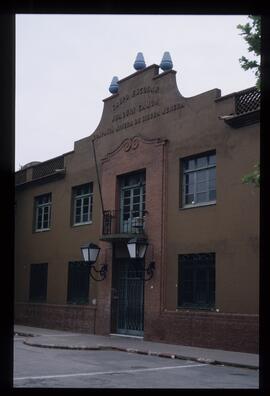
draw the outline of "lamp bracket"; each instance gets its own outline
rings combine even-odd
[[[90,271],[90,276],[93,280],[98,281],[103,281],[106,277],[108,269],[108,265],[106,264],[101,265],[101,266],[100,270],[96,269],[94,263],[88,262],[89,263]],[[99,278],[96,278],[93,273],[93,271],[98,274],[99,274]]]

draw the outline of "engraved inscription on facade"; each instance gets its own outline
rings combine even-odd
[[[112,107],[113,111],[119,109],[117,113],[113,114],[112,121],[112,126],[105,131],[103,131],[96,135],[95,140],[100,138],[129,128],[137,125],[163,116],[169,113],[182,109],[185,105],[182,103],[176,103],[161,107],[160,102],[158,97],[149,99],[150,98],[141,98],[144,99],[141,103],[132,106],[132,102],[131,99],[139,95],[149,94],[155,94],[159,93],[159,87],[153,87],[150,86],[134,89],[130,95],[128,94],[121,97]],[[124,104],[129,103],[129,100],[131,105],[128,109],[120,111],[119,107]]]

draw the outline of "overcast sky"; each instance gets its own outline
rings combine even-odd
[[[249,56],[247,45],[236,26],[247,22],[249,17],[242,15],[233,16],[174,15],[16,15],[16,121],[15,170],[32,161],[44,161],[72,150],[75,141],[94,133],[101,117],[103,106],[103,99],[111,95],[108,90],[113,75],[121,79],[135,72],[133,64],[138,52],[143,52],[146,65],[159,64],[165,50],[170,52],[176,74],[178,88],[183,96],[188,97],[216,88],[221,89],[223,95],[250,87],[255,85],[255,77],[251,71],[245,71],[240,67],[239,59],[242,55]]]

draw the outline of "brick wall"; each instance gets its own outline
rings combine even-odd
[[[236,351],[250,353],[258,353],[259,345],[259,319],[258,315],[233,314],[226,313],[192,312],[164,312],[158,317],[148,317],[147,323],[145,323],[145,331],[144,336],[145,340],[158,341],[169,343],[191,346]]]
[[[15,303],[15,323],[25,325],[45,328],[78,331],[86,333],[95,333],[95,317],[96,311],[95,307],[86,306],[46,304],[30,303]]]

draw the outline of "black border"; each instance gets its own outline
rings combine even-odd
[[[270,6],[264,1],[256,0],[235,1],[186,0],[179,2],[167,0],[163,6],[155,2],[135,2],[100,0],[97,4],[85,1],[65,0],[43,0],[38,1],[30,0],[11,0],[5,4],[2,0],[0,4],[0,40],[1,58],[0,67],[1,125],[0,129],[1,143],[0,163],[1,179],[4,188],[1,193],[1,207],[4,214],[4,224],[2,221],[2,239],[4,235],[3,251],[5,258],[2,262],[2,278],[8,286],[8,291],[2,285],[1,289],[2,304],[0,348],[1,352],[1,364],[0,368],[1,376],[0,388],[7,391],[12,390],[13,356],[13,302],[9,295],[14,295],[14,271],[13,267],[14,255],[14,191],[15,127],[15,13],[32,14],[38,13],[55,14],[170,14],[217,14],[262,15],[262,73],[261,148],[261,177],[260,200],[260,339],[260,390],[270,389],[269,377],[267,372],[270,349],[269,337],[270,331],[268,315],[269,315],[269,282],[270,278],[269,235],[267,228],[269,221],[267,214],[269,206],[269,173],[267,167],[267,160],[269,156],[269,143],[270,123],[267,114],[269,108],[270,82],[270,36],[269,32],[270,22]]]

